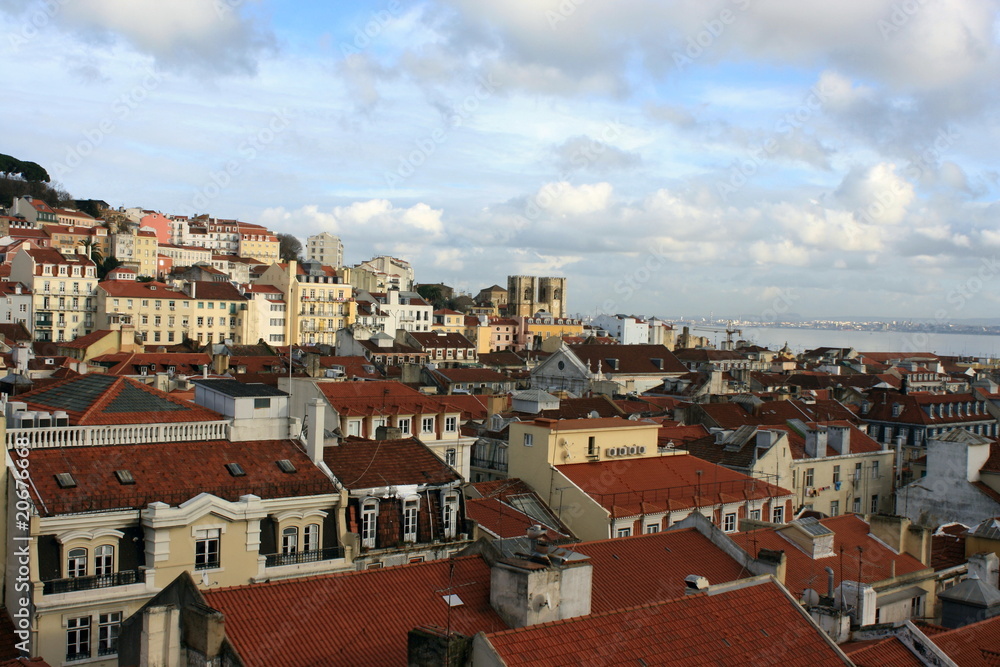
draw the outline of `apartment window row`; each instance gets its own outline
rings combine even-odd
[[[376,498],[366,498],[361,504],[361,534],[362,546],[368,548],[375,548],[378,524],[378,517],[380,500]],[[457,535],[459,502],[458,493],[454,491],[446,491],[441,494],[441,523],[444,538],[452,538]],[[414,495],[403,499],[402,508],[402,538],[404,542],[413,543],[417,541],[418,537],[420,497]]]
[[[84,616],[66,619],[66,661],[74,661],[88,659],[94,657],[94,647],[96,650],[96,657],[117,655],[117,650],[122,614],[121,610],[112,612],[100,613],[95,616]],[[96,648],[94,645],[93,629],[96,624],[97,631]]]

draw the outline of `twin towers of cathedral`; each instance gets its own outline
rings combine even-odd
[[[526,276],[521,276],[508,276],[507,312],[511,316],[519,316],[530,317],[539,311],[546,311],[556,318],[566,318],[565,305],[565,296],[566,278]]]

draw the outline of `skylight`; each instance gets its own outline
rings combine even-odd
[[[228,463],[224,465],[232,477],[239,477],[247,475],[244,470],[240,464],[236,463]]]

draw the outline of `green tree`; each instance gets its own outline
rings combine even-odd
[[[279,241],[279,258],[284,262],[288,262],[293,260],[301,262],[302,244],[296,237],[290,234],[284,234],[278,233],[277,237]]]
[[[108,273],[122,265],[122,262],[112,255],[97,264],[97,270],[98,280],[104,280]]]

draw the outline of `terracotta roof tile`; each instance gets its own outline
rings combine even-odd
[[[740,500],[773,498],[792,495],[790,491],[686,454],[668,456],[561,465],[556,468],[611,513],[613,517],[627,517],[647,513],[707,506]]]
[[[404,485],[437,485],[460,481],[461,477],[415,437],[410,439],[378,441],[346,439],[337,446],[324,448],[324,461],[330,470],[347,489],[360,489]]]
[[[735,534],[731,537],[754,557],[760,549],[783,550],[787,557],[787,565],[785,585],[797,599],[808,587],[825,594],[827,583],[826,566],[834,567],[839,582],[841,546],[843,549],[843,572],[853,580],[858,580],[858,546],[863,547],[861,578],[865,583],[874,583],[891,578],[894,564],[896,577],[927,569],[920,561],[906,553],[897,554],[869,534],[869,524],[856,515],[850,514],[820,520],[821,524],[834,531],[833,555],[815,559],[799,549],[779,534],[779,530],[794,530],[794,528],[764,528]]]
[[[407,663],[407,631],[422,625],[437,625],[470,636],[480,631],[494,631],[508,627],[489,605],[490,568],[480,557],[461,557],[411,565],[203,592],[209,605],[225,614],[226,634],[248,666],[314,667],[320,665],[403,665]],[[451,590],[463,603],[450,608],[444,598]]]
[[[890,637],[879,641],[869,643],[859,648],[854,648],[849,645],[843,647],[857,667],[921,667],[924,663],[920,660],[896,637]]]
[[[152,502],[164,502],[176,506],[205,491],[234,502],[247,493],[266,498],[292,497],[333,493],[334,489],[328,478],[310,461],[298,443],[288,440],[233,441],[204,441],[31,449],[29,454],[31,474],[39,510],[47,515],[124,508],[142,509]],[[61,488],[54,477],[62,473],[70,473],[77,484],[71,488]],[[136,484],[120,484],[114,472],[118,470],[129,470]],[[240,463],[246,476],[233,477],[224,466],[228,463]],[[294,474],[282,472],[276,462],[288,458],[298,471]]]
[[[488,634],[487,639],[507,666],[547,664],[584,664],[623,665],[666,664],[677,666],[732,665],[830,666],[850,663],[775,582],[767,580],[757,584],[709,595],[697,594],[654,604]]]

